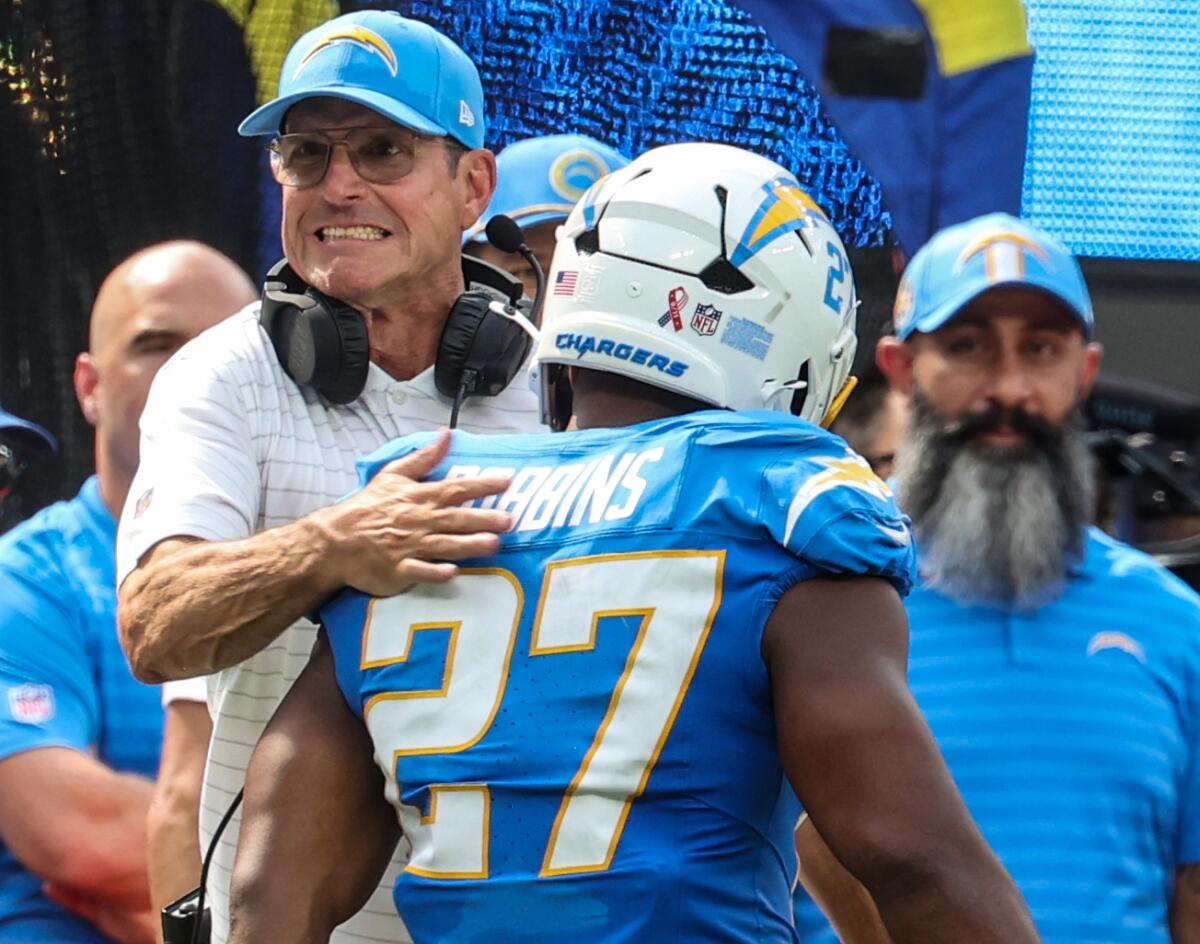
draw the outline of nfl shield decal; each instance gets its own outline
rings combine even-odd
[[[711,336],[715,334],[723,312],[712,305],[697,303],[691,322],[692,329],[702,336]]]
[[[8,689],[7,693],[10,716],[16,722],[33,725],[43,724],[53,719],[55,712],[55,703],[53,690],[49,685],[27,683]]]

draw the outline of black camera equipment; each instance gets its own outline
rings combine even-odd
[[[1200,585],[1200,399],[1142,381],[1104,376],[1098,380],[1083,409],[1089,430],[1088,441],[1109,487],[1110,516],[1118,538],[1146,552],[1194,586]]]

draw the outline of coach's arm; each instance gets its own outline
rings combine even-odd
[[[289,944],[327,944],[333,929],[359,911],[377,887],[401,834],[394,811],[384,797],[383,777],[374,762],[373,744],[362,722],[351,713],[338,689],[330,650],[322,635],[312,658],[268,724],[252,756],[246,780],[239,840],[231,886],[231,933],[228,944],[258,944],[265,941],[285,941]]]
[[[493,476],[424,483],[419,481],[443,460],[449,449],[449,434],[443,434],[432,444],[386,466],[354,497],[279,527],[240,540],[215,542],[183,537],[163,539],[147,551],[119,588],[118,623],[122,642],[136,677],[149,684],[212,673],[236,664],[262,650],[285,629],[334,591],[348,585],[373,595],[390,596],[416,582],[445,582],[457,571],[451,561],[493,553],[512,519],[506,512],[460,507],[464,502],[498,493],[508,486],[507,478]]]
[[[764,634],[763,652],[771,677],[781,754],[788,776],[817,830],[837,858],[868,890],[895,944],[1030,944],[1039,940],[1020,894],[974,825],[906,684],[908,625],[899,596],[888,583],[874,578],[805,580],[790,589],[775,608]]]

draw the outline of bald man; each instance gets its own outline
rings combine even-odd
[[[138,420],[155,373],[179,346],[252,300],[256,292],[245,275],[231,260],[196,242],[170,242],[141,251],[117,267],[102,284],[92,312],[88,351],[77,358],[73,383],[86,420],[96,429],[95,461],[98,474],[87,481],[74,499],[51,506],[0,538],[0,752],[0,940],[6,944],[102,944],[145,944],[155,939],[147,874],[147,821],[163,728],[158,691],[133,680],[116,636],[115,551],[116,521],[138,463]]]

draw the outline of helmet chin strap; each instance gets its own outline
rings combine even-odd
[[[826,411],[824,416],[820,423],[821,428],[828,429],[837,418],[858,383],[858,379],[851,374],[846,380],[841,389],[830,404]]]

